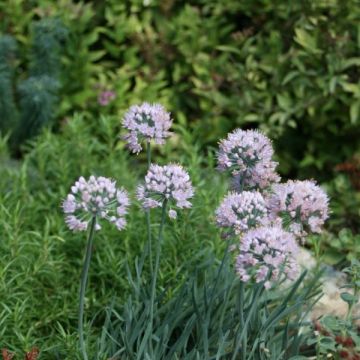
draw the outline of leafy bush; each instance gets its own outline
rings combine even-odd
[[[280,1],[261,0],[250,2],[208,0],[185,3],[151,1],[142,3],[136,0],[120,3],[116,1],[97,3],[74,3],[70,0],[55,2],[45,0],[40,8],[28,6],[24,0],[2,8],[6,20],[2,25],[2,31],[10,30],[19,39],[24,39],[30,22],[34,17],[59,16],[71,33],[66,45],[62,83],[60,117],[70,114],[77,108],[97,113],[99,109],[96,99],[101,88],[116,90],[116,100],[101,110],[119,114],[130,103],[140,100],[160,100],[166,105],[170,104],[178,121],[194,128],[196,136],[202,145],[213,144],[233,127],[260,127],[274,138],[284,174],[302,178],[312,176],[322,180],[331,178],[334,166],[350,157],[358,148],[359,128],[357,124],[360,104],[357,68],[359,64],[357,21],[360,12],[356,0],[317,2],[308,1],[291,3]]]
[[[0,25],[1,33],[11,33],[21,45],[19,49],[19,67],[25,67],[27,50],[30,46],[30,23],[38,18],[59,17],[69,32],[63,58],[62,88],[58,92],[60,103],[56,111],[57,127],[78,109],[98,117],[100,113],[122,117],[122,111],[132,103],[142,101],[159,101],[172,109],[176,122],[190,129],[193,137],[204,153],[229,131],[238,126],[245,128],[260,127],[273,138],[280,164],[280,174],[286,177],[301,178],[312,177],[321,182],[330,182],[338,174],[334,170],[335,166],[346,161],[359,151],[359,103],[358,68],[359,62],[357,25],[360,11],[356,0],[307,1],[287,3],[283,1],[259,0],[250,2],[206,0],[179,3],[171,0],[143,2],[137,0],[78,3],[71,0],[52,1],[44,0],[38,8],[23,0],[8,5],[0,4],[4,20]],[[330,195],[348,206],[348,200],[354,198],[352,189],[339,193],[336,184],[330,183]],[[4,80],[0,90],[6,94],[8,113],[13,112],[12,91]],[[99,101],[105,92],[115,92],[115,98],[102,106]],[[334,211],[334,218],[340,219],[343,212],[339,206]],[[359,227],[358,216],[353,216],[355,227]],[[43,118],[47,115],[40,112],[39,116]]]

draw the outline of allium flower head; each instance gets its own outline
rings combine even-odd
[[[321,232],[321,228],[328,217],[328,196],[315,182],[307,180],[305,181],[288,181],[287,183],[274,185],[273,189],[268,201],[268,205],[272,218],[279,217],[283,220],[283,225],[297,236],[304,236],[312,232],[317,233]]]
[[[165,199],[170,203],[170,207],[173,204],[179,208],[190,208],[192,204],[188,201],[194,194],[192,185],[188,173],[180,165],[172,164],[161,166],[152,164],[149,169],[147,174],[145,177],[145,185],[138,186],[137,193],[137,197],[142,203],[145,209],[160,207]],[[169,211],[170,218],[174,219],[178,216],[175,210],[171,208]]]
[[[238,248],[239,254],[236,258],[235,268],[242,281],[246,282],[253,279],[257,282],[264,282],[266,288],[271,287],[271,281],[276,281],[283,275],[287,278],[294,279],[298,272],[298,266],[294,257],[298,248],[297,244],[293,235],[285,231],[280,227],[275,226],[273,227],[261,227],[250,230],[243,235]]]
[[[66,214],[66,223],[71,230],[78,231],[86,231],[90,222],[95,215],[99,219],[104,219],[115,224],[120,231],[125,227],[126,221],[124,217],[127,212],[129,204],[129,199],[126,190],[116,188],[116,182],[104,177],[99,177],[91,176],[87,181],[84,177],[80,177],[71,188],[71,193],[68,194],[62,205],[64,213]],[[97,222],[96,229],[100,229],[100,226]]]
[[[267,210],[265,201],[262,195],[257,191],[244,191],[241,193],[230,192],[224,199],[216,211],[216,221],[218,226],[221,227],[229,228],[231,232],[238,234],[242,233],[250,229],[264,224],[267,220]]]
[[[272,160],[273,150],[270,140],[263,134],[256,130],[245,130],[237,129],[229,134],[227,138],[220,141],[219,150],[217,155],[218,159],[218,169],[221,171],[230,171],[234,176],[233,183],[233,187],[235,191],[246,189],[262,189],[266,188],[275,182],[279,182],[280,178],[275,170],[277,163]]]
[[[141,142],[143,140],[149,141],[153,139],[157,144],[164,144],[165,140],[170,134],[169,130],[172,124],[172,120],[169,112],[167,112],[161,104],[150,104],[146,102],[140,105],[132,105],[125,115],[123,121],[123,127],[129,131],[124,137],[127,142],[130,150],[135,153],[139,153],[142,149]]]

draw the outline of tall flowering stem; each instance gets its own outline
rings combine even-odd
[[[171,164],[163,166],[152,164],[149,169],[145,179],[145,183],[137,188],[137,199],[142,202],[144,209],[148,210],[152,208],[161,207],[162,211],[161,221],[159,229],[159,233],[156,245],[155,264],[151,286],[150,311],[150,330],[152,332],[157,278],[159,270],[161,247],[163,236],[163,232],[165,221],[167,215],[173,220],[177,218],[177,213],[174,208],[182,209],[191,207],[191,202],[189,201],[192,197],[194,193],[189,175],[180,165],[175,164]],[[171,208],[167,214],[167,207]]]
[[[90,229],[88,238],[87,243],[86,253],[83,267],[81,275],[79,302],[78,328],[80,347],[84,360],[88,360],[84,338],[84,328],[83,324],[84,316],[84,310],[85,294],[89,270],[93,244],[94,235],[96,224],[96,216],[94,216],[91,221]]]
[[[81,276],[80,291],[78,328],[80,343],[80,347],[84,360],[88,360],[84,338],[83,322],[84,316],[84,305],[85,293],[91,257],[94,236],[94,232],[101,229],[101,225],[97,221],[106,221],[116,226],[118,230],[124,229],[126,225],[126,221],[125,217],[129,204],[129,200],[126,190],[116,188],[116,182],[104,177],[99,177],[91,176],[87,181],[84,177],[80,177],[71,188],[71,193],[68,194],[62,205],[65,216],[65,221],[69,229],[73,231],[85,231],[89,229],[89,233],[85,258]]]
[[[150,269],[151,273],[153,272],[153,268],[152,249],[152,242],[151,227],[150,208],[146,210],[146,213],[147,229],[148,235],[148,246],[147,250],[149,255]],[[148,170],[150,169],[151,163],[151,146],[150,141],[147,141],[147,160]]]
[[[154,306],[156,293],[156,287],[157,279],[159,268],[161,250],[161,246],[163,237],[163,232],[166,216],[166,212],[167,204],[168,200],[164,198],[162,206],[162,210],[161,221],[159,231],[156,247],[155,269],[154,269],[152,282],[151,293],[150,313],[151,329],[153,325]]]

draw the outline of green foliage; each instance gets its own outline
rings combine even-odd
[[[344,271],[348,276],[348,283],[344,287],[351,290],[341,293],[341,299],[348,304],[348,310],[346,319],[340,319],[330,315],[322,317],[316,325],[317,331],[317,337],[314,339],[309,339],[308,344],[316,344],[317,355],[318,359],[321,355],[338,359],[347,358],[356,359],[360,351],[360,338],[358,328],[354,320],[356,320],[353,316],[353,306],[359,302],[360,278],[360,264],[358,260],[352,260],[350,266],[344,269]]]
[[[183,265],[185,272],[192,262],[196,262],[195,270],[180,289],[167,300],[167,288],[159,296],[157,310],[155,314],[155,329],[149,333],[149,288],[146,284],[140,288],[134,286],[133,297],[129,298],[126,304],[118,310],[114,305],[110,307],[109,314],[103,329],[103,335],[99,342],[100,356],[111,356],[116,359],[140,359],[145,358],[170,359],[286,359],[299,353],[310,333],[305,318],[317,293],[315,284],[316,280],[304,282],[305,273],[293,285],[280,287],[265,292],[262,283],[254,286],[241,283],[237,278],[231,266],[227,263],[219,274],[219,267],[209,254],[202,255],[204,259],[196,258]]]
[[[358,23],[360,11],[356,0],[307,1],[295,2],[266,0],[248,1],[199,0],[190,2],[160,1],[141,2],[137,0],[82,3],[66,0],[56,1],[43,0],[40,7],[32,7],[22,0],[2,9],[7,18],[2,26],[5,31],[11,29],[16,38],[26,43],[29,24],[32,18],[49,16],[59,17],[69,30],[70,35],[65,48],[63,87],[61,93],[60,118],[79,109],[96,113],[100,110],[96,100],[100,87],[116,90],[117,99],[101,111],[119,115],[131,103],[144,100],[156,100],[172,106],[174,118],[193,128],[202,148],[209,143],[214,144],[234,127],[260,127],[274,138],[283,174],[294,177],[328,179],[332,177],[334,166],[351,156],[359,147],[359,132],[358,119],[360,103],[358,79],[358,67],[360,60],[358,53],[359,40]]]
[[[172,110],[175,121],[191,130],[202,151],[206,152],[208,145],[213,146],[232,129],[238,126],[245,128],[259,127],[273,138],[280,166],[280,173],[285,178],[310,178],[329,183],[330,195],[339,205],[334,206],[334,220],[342,222],[356,234],[359,227],[358,213],[347,211],[359,204],[351,186],[340,192],[334,167],[352,157],[359,149],[360,128],[358,122],[360,101],[359,82],[359,35],[358,26],[360,12],[357,0],[303,1],[262,0],[244,1],[197,0],[189,2],[163,1],[154,0],[142,2],[138,0],[95,2],[76,2],[72,0],[42,0],[38,7],[23,0],[0,5],[4,20],[0,25],[2,33],[11,33],[21,45],[19,51],[19,67],[24,67],[27,60],[26,50],[30,47],[32,21],[49,17],[59,19],[69,31],[63,51],[63,70],[60,78],[59,103],[53,114],[58,125],[78,109],[98,117],[100,113],[121,116],[129,104],[145,101],[159,101]],[[103,89],[116,91],[116,99],[106,106],[100,108],[97,99]],[[338,233],[343,225],[339,224],[331,230]],[[57,40],[62,31],[55,31]]]
[[[68,34],[62,23],[59,19],[45,18],[40,21],[34,23],[32,31],[33,35],[33,44],[31,50],[29,73],[30,76],[37,77],[44,75],[53,78],[58,78],[60,70],[60,59],[62,44]]]
[[[13,90],[14,63],[16,48],[16,41],[10,36],[2,36],[0,39],[0,112],[1,116],[0,121],[0,131],[4,134],[16,126],[17,122],[17,110],[16,108]]]
[[[32,29],[32,42],[28,78],[19,82],[18,87],[18,103],[19,111],[17,110],[14,99],[15,98],[13,86],[14,72],[11,62],[13,59],[16,46],[15,39],[8,35],[0,36],[0,59],[2,63],[0,70],[0,88],[1,94],[0,111],[1,115],[0,124],[0,130],[4,133],[11,132],[11,142],[15,150],[28,139],[39,133],[40,129],[44,126],[49,124],[54,118],[56,113],[57,94],[60,86],[59,81],[60,57],[61,41],[66,37],[66,30],[58,19],[43,19],[33,24]]]
[[[46,129],[27,149],[27,154],[22,163],[6,158],[6,151],[2,152],[0,187],[0,230],[1,234],[0,249],[2,255],[0,259],[0,290],[2,294],[0,305],[0,347],[6,347],[20,353],[35,345],[41,349],[41,359],[66,359],[73,360],[77,358],[77,337],[76,333],[79,280],[85,243],[84,235],[67,232],[60,204],[72,184],[81,175],[97,174],[115,178],[119,184],[134,192],[138,181],[145,174],[139,165],[146,162],[142,155],[129,157],[116,135],[119,129],[118,118],[104,117],[99,119],[78,115],[62,127],[61,134],[54,134]],[[172,141],[162,149],[166,154],[164,161],[179,161],[188,167],[197,190],[193,209],[180,217],[178,222],[168,224],[158,285],[170,284],[175,291],[183,281],[186,273],[178,274],[178,268],[204,247],[219,253],[222,242],[211,219],[214,209],[225,191],[225,185],[216,174],[207,170],[203,165],[212,163],[200,155],[197,147],[183,128],[184,140],[181,144]],[[109,226],[104,226],[103,231],[96,238],[90,273],[90,284],[86,296],[86,307],[93,315],[106,307],[112,299],[120,304],[126,300],[129,290],[124,259],[134,259],[141,251],[146,241],[145,215],[135,203],[129,216],[127,230],[121,233]],[[94,319],[94,331],[90,341],[95,343],[104,318],[100,316]],[[173,155],[170,149],[175,149],[180,156]],[[209,194],[208,186],[216,190]],[[156,154],[161,150],[154,148]]]

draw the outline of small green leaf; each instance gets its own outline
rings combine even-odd
[[[295,30],[295,41],[305,48],[305,49],[309,50],[314,53],[321,53],[321,51],[317,48],[316,39],[315,37],[311,35],[306,31],[302,29],[298,28],[296,29]]]
[[[360,101],[355,101],[357,102],[352,103],[350,107],[350,120],[352,124],[354,124],[358,121],[360,106]]]
[[[327,316],[322,319],[321,318],[321,322],[327,329],[332,330],[339,330],[341,327],[341,325],[338,320],[334,317],[330,316]]]
[[[341,293],[341,295],[340,295],[343,301],[347,302],[348,304],[352,304],[357,302],[357,297],[349,293],[343,292],[345,293]]]

